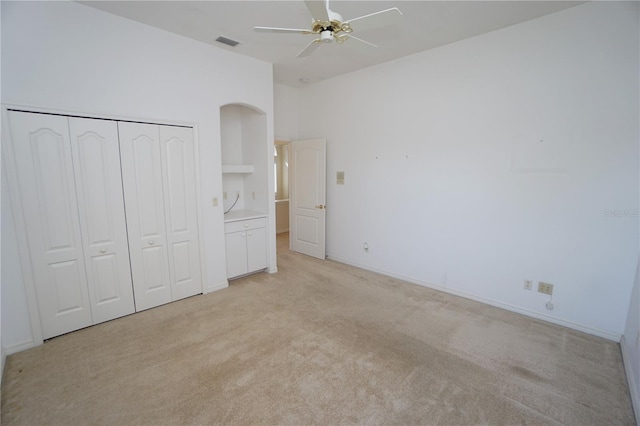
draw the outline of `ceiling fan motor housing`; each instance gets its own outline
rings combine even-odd
[[[330,21],[313,20],[312,25],[312,33],[320,34],[322,43],[327,43],[331,42],[333,36],[341,32],[351,33],[351,29],[348,23],[342,23],[342,16],[335,12],[328,10]]]

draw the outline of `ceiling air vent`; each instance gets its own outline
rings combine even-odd
[[[219,36],[216,40],[216,41],[229,46],[234,47],[239,44],[239,42],[225,37],[223,36]]]

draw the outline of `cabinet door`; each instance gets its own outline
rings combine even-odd
[[[140,311],[172,301],[166,241],[166,235],[162,178],[161,152],[158,125],[118,122],[121,156],[122,172],[128,232],[128,236],[136,309]]]
[[[240,232],[226,233],[225,235],[227,270],[227,277],[231,278],[248,273],[247,266],[247,256],[246,231]]]
[[[19,191],[26,228],[26,235],[44,339],[91,325],[92,322],[78,214],[78,207],[75,190],[73,165],[66,117],[22,112],[9,112],[10,130],[19,186],[12,189]]]
[[[266,228],[258,228],[247,231],[247,266],[248,272],[251,272],[263,269],[267,267],[267,257],[266,234]]]
[[[159,126],[160,132],[164,196],[166,220],[167,247],[169,260],[170,280],[173,300],[179,299],[202,293],[202,287],[197,216],[196,172],[194,151],[193,128],[170,126]]]
[[[135,312],[126,230],[117,125],[114,121],[91,119],[69,118],[69,128],[75,175],[75,180],[89,293],[94,324],[129,314]]]

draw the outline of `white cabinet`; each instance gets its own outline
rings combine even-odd
[[[228,278],[232,278],[249,273],[264,270],[267,266],[267,249],[266,218],[261,218],[249,219],[225,223],[225,234],[227,265],[227,274]]]
[[[8,111],[10,142],[6,149],[11,166],[9,184],[16,215],[21,217],[22,258],[26,279],[32,287],[44,339],[202,292],[196,201],[196,179],[192,128],[71,117],[27,112]]]

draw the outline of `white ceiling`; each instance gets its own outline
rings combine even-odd
[[[362,32],[353,32],[357,36],[379,46],[371,49],[351,39],[341,45],[334,43],[320,46],[311,57],[297,59],[296,55],[313,39],[314,35],[257,33],[252,30],[254,26],[297,28],[309,28],[313,20],[303,0],[276,1],[90,1],[81,3],[98,9],[274,64],[274,82],[296,87],[303,86],[299,79],[308,78],[308,84],[429,49],[532,19],[583,3],[583,1],[354,1],[332,0],[329,7],[342,15],[343,21],[393,7],[399,8],[403,14],[401,24]],[[220,35],[239,41],[239,45],[232,48],[214,41]]]

